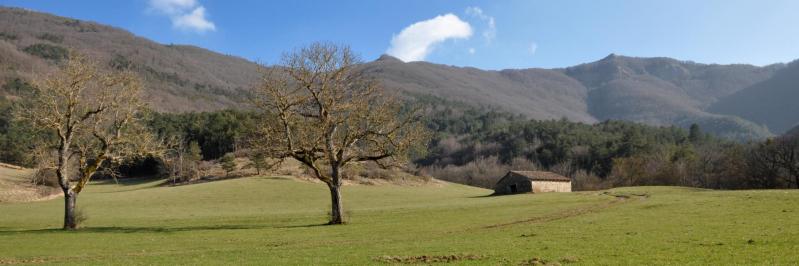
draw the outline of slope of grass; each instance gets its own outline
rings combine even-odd
[[[33,185],[30,181],[30,177],[33,173],[33,169],[22,168],[17,166],[0,163],[0,203],[9,202],[22,202],[46,199],[51,198],[54,193],[57,192],[54,188]]]
[[[0,204],[0,263],[89,264],[216,264],[249,263],[283,265],[333,264],[358,265],[362,264],[448,261],[461,264],[515,265],[534,259],[565,264],[796,264],[799,256],[794,252],[799,244],[799,191],[734,191],[722,192],[682,188],[648,187],[617,189],[605,192],[592,192],[486,197],[491,191],[452,184],[425,187],[379,186],[349,186],[344,188],[345,207],[351,218],[347,226],[324,226],[328,195],[323,185],[281,178],[256,177],[176,187],[158,187],[159,181],[141,181],[122,184],[93,184],[77,200],[90,218],[79,232],[64,232],[53,229],[59,227],[62,207],[60,200],[26,203]]]

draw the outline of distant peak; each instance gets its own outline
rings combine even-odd
[[[610,53],[609,55],[602,59],[603,60],[612,60],[620,58],[621,56],[618,55],[614,53]]]
[[[395,57],[385,54],[383,54],[375,61],[380,62],[402,62],[401,60]]]

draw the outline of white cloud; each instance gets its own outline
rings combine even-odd
[[[537,43],[533,42],[532,42],[529,48],[528,52],[532,55],[534,55],[536,52],[538,47]]]
[[[168,14],[178,14],[183,13],[187,10],[194,8],[197,4],[196,0],[150,0],[149,4],[151,9]]]
[[[193,30],[200,32],[209,31],[207,30],[213,31],[216,29],[214,23],[207,20],[205,16],[205,9],[203,6],[199,6],[190,13],[179,16],[173,19],[173,25],[178,28]]]
[[[171,19],[173,27],[183,30],[195,31],[201,33],[208,31],[215,31],[216,29],[215,24],[206,18],[206,9],[195,0],[149,0],[149,8],[152,10],[165,15]]]
[[[472,35],[472,29],[470,25],[451,13],[450,14],[440,15],[434,18],[428,20],[417,22],[405,28],[398,34],[394,36],[391,41],[391,45],[387,51],[387,53],[400,59],[406,62],[424,60],[427,55],[431,52],[436,44],[451,39],[469,39]]]
[[[475,54],[476,52],[475,48],[469,48],[468,51],[469,54]]]
[[[469,7],[464,11],[467,15],[475,17],[487,23],[486,29],[482,32],[482,36],[484,37],[486,41],[490,43],[496,36],[496,29],[495,18],[491,16],[485,14],[481,8],[477,7]]]

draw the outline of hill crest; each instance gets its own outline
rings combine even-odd
[[[382,81],[387,88],[412,96],[430,96],[475,106],[488,107],[526,116],[533,119],[562,119],[590,123],[612,119],[625,120],[656,125],[689,125],[696,122],[709,132],[741,139],[760,138],[772,135],[763,124],[779,133],[784,129],[771,126],[766,118],[748,115],[714,106],[724,104],[720,101],[772,78],[784,65],[765,66],[703,64],[663,57],[643,58],[611,54],[602,59],[571,67],[555,69],[530,68],[526,69],[482,70],[471,67],[459,67],[423,62],[403,62],[386,54],[360,68]],[[205,111],[239,107],[246,97],[247,91],[258,79],[258,65],[242,58],[216,53],[196,46],[161,44],[139,37],[119,28],[26,10],[0,7],[0,70],[0,82],[5,87],[13,79],[31,80],[36,74],[51,70],[60,55],[44,53],[51,50],[73,49],[89,54],[106,67],[128,67],[139,73],[146,81],[149,102],[154,109],[168,112]],[[799,113],[786,113],[787,121],[799,122]]]

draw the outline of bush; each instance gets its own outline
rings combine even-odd
[[[81,207],[75,209],[75,224],[79,226],[89,219],[89,216],[85,209]]]
[[[450,165],[443,167],[436,166],[426,167],[423,171],[427,174],[440,179],[452,182],[487,188],[493,188],[497,181],[513,167],[513,166],[502,164],[496,156],[479,158],[473,161],[463,165]]]
[[[221,158],[220,161],[222,167],[225,171],[227,176],[229,176],[231,172],[235,171],[237,167],[237,165],[235,161],[235,157],[232,153],[228,153]]]
[[[34,173],[30,177],[31,183],[35,185],[42,185],[55,188],[59,187],[58,180],[56,174],[55,169],[51,168],[39,168],[41,169],[36,169]]]
[[[133,64],[128,58],[124,56],[119,54],[115,54],[111,60],[109,62],[109,66],[114,69],[119,70],[125,70],[130,69],[133,65]]]
[[[17,35],[12,33],[0,32],[0,39],[2,40],[6,40],[11,41],[19,39]]]
[[[262,152],[251,152],[248,157],[251,162],[248,166],[256,169],[256,172],[259,176],[262,172],[262,170],[265,170],[267,166],[266,158]]]
[[[591,191],[607,189],[611,188],[610,184],[598,176],[594,175],[587,171],[583,170],[579,170],[571,176],[572,182],[572,191]]]
[[[63,42],[63,36],[47,33],[45,33],[38,36],[39,39],[44,40],[50,41],[54,43],[59,43]]]
[[[37,43],[24,48],[23,51],[27,53],[44,59],[51,60],[58,62],[67,58],[69,53],[67,49],[60,46],[53,45],[42,43]]]

